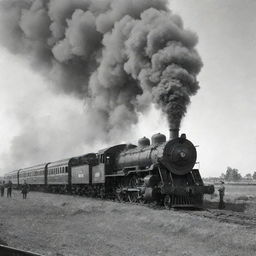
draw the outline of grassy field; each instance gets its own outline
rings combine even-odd
[[[0,210],[1,214],[0,225],[0,242],[16,247],[40,253],[47,256],[157,256],[243,256],[255,256],[256,246],[256,192],[256,187],[251,188],[235,187],[226,186],[226,210],[218,210],[218,196],[209,197],[205,203],[206,207],[204,211],[173,210],[153,209],[147,206],[129,204],[125,204],[82,197],[34,192],[29,193],[27,200],[22,200],[20,192],[14,190],[13,199],[0,198]]]
[[[256,196],[256,185],[233,185],[225,184],[226,192],[227,195],[232,195],[237,196],[235,195],[242,196]]]

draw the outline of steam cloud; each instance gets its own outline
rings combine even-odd
[[[198,39],[196,35],[183,27],[183,23],[180,17],[174,14],[168,9],[166,0],[7,0],[2,0],[0,4],[0,43],[14,53],[29,56],[34,67],[55,83],[56,89],[69,94],[73,94],[86,101],[86,112],[94,125],[101,125],[105,134],[97,134],[103,138],[106,134],[111,137],[118,130],[126,130],[138,121],[138,113],[147,110],[153,102],[168,116],[169,126],[178,128],[190,101],[190,96],[195,94],[199,88],[196,77],[202,66],[202,62],[195,48]]]

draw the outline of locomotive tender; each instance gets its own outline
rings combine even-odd
[[[25,179],[32,189],[63,193],[68,192],[74,194],[112,198],[116,198],[121,201],[125,201],[136,202],[140,201],[149,202],[153,201],[163,204],[166,208],[175,207],[198,207],[202,206],[204,194],[210,194],[214,193],[214,187],[204,185],[198,169],[193,169],[196,162],[197,154],[195,146],[187,139],[185,134],[179,135],[177,129],[170,129],[170,138],[167,142],[164,134],[157,134],[153,135],[151,145],[149,139],[144,137],[138,141],[138,146],[127,144],[123,144],[117,145],[98,151],[98,153],[92,153],[67,159],[35,166],[14,171],[5,175],[6,183],[10,180],[18,187]]]

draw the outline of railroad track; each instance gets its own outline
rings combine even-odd
[[[255,228],[256,226],[256,217],[244,213],[238,212],[229,211],[221,210],[209,209],[211,210],[205,210],[202,212],[195,212],[192,214],[206,218],[213,219],[215,219],[220,222],[231,223],[240,225],[245,226],[248,228]]]
[[[23,250],[7,246],[3,245],[0,245],[0,255],[3,256],[44,256],[42,255],[28,251]]]
[[[231,211],[233,210],[205,209],[193,209],[189,210],[184,208],[178,208],[174,209],[172,208],[169,210],[180,211],[181,213],[185,213],[194,216],[202,217],[203,218],[214,219],[220,222],[229,223],[240,225],[244,226],[248,228],[255,228],[256,226],[256,216],[249,215],[245,213],[241,212]],[[122,203],[126,203],[140,205],[156,210],[166,210],[164,206],[159,205],[152,203],[145,204],[139,203],[122,202]]]

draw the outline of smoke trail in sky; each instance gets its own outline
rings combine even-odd
[[[30,58],[33,67],[49,79],[54,82],[55,90],[75,95],[85,101],[86,111],[89,121],[88,129],[101,125],[104,129],[94,136],[102,139],[115,137],[118,131],[128,131],[130,126],[137,123],[139,112],[144,112],[153,103],[165,113],[168,118],[170,127],[178,127],[190,101],[190,96],[195,94],[199,87],[196,77],[202,66],[202,62],[195,48],[198,40],[196,35],[183,27],[183,23],[180,17],[172,13],[166,0],[21,0],[2,0],[0,4],[0,43],[14,53],[23,55]],[[94,139],[91,132],[89,138]]]

